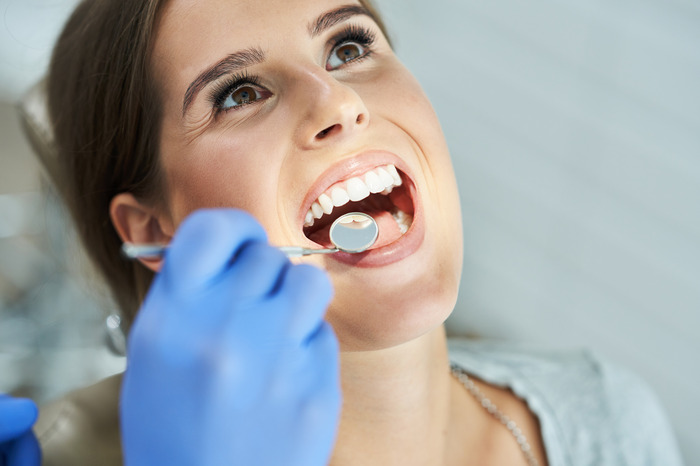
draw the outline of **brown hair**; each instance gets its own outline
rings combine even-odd
[[[156,205],[163,202],[165,188],[160,171],[158,143],[160,139],[161,106],[158,89],[151,67],[151,54],[159,12],[166,0],[83,0],[72,14],[56,44],[50,66],[47,86],[49,113],[52,123],[59,168],[56,184],[71,212],[79,234],[90,257],[104,277],[122,313],[127,328],[132,322],[154,274],[138,262],[125,261],[120,253],[121,241],[109,218],[109,203],[118,193],[129,192],[142,201]],[[370,0],[359,0],[375,17],[381,29],[385,32],[384,24]]]

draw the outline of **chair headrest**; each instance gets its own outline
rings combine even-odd
[[[43,79],[35,85],[23,96],[18,105],[18,110],[21,123],[25,133],[41,164],[51,180],[55,182],[57,173],[58,166],[52,126],[49,118],[47,101],[46,86],[46,81]]]

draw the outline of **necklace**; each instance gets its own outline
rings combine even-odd
[[[452,373],[464,386],[486,410],[490,414],[506,427],[516,440],[529,466],[540,466],[532,451],[531,447],[524,434],[514,421],[500,411],[479,389],[463,369],[452,363],[451,368]]]

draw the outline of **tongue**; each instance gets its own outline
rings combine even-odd
[[[372,216],[378,225],[378,237],[371,249],[378,248],[394,242],[399,239],[402,235],[400,231],[399,226],[389,211],[381,211],[372,214]]]
[[[384,210],[380,211],[365,212],[373,217],[378,226],[378,237],[375,243],[370,249],[373,249],[384,246],[398,240],[401,234],[398,224],[393,217],[390,212]],[[308,238],[326,248],[334,247],[330,242],[329,235],[330,225],[329,225],[317,231],[314,231]]]

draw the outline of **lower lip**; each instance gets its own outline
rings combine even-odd
[[[352,253],[338,252],[327,256],[329,259],[357,267],[364,268],[382,267],[399,261],[411,255],[419,249],[424,239],[425,229],[425,225],[421,207],[419,204],[417,195],[414,184],[410,183],[409,188],[414,208],[414,218],[409,230],[396,241],[379,248],[373,249],[360,253]]]

